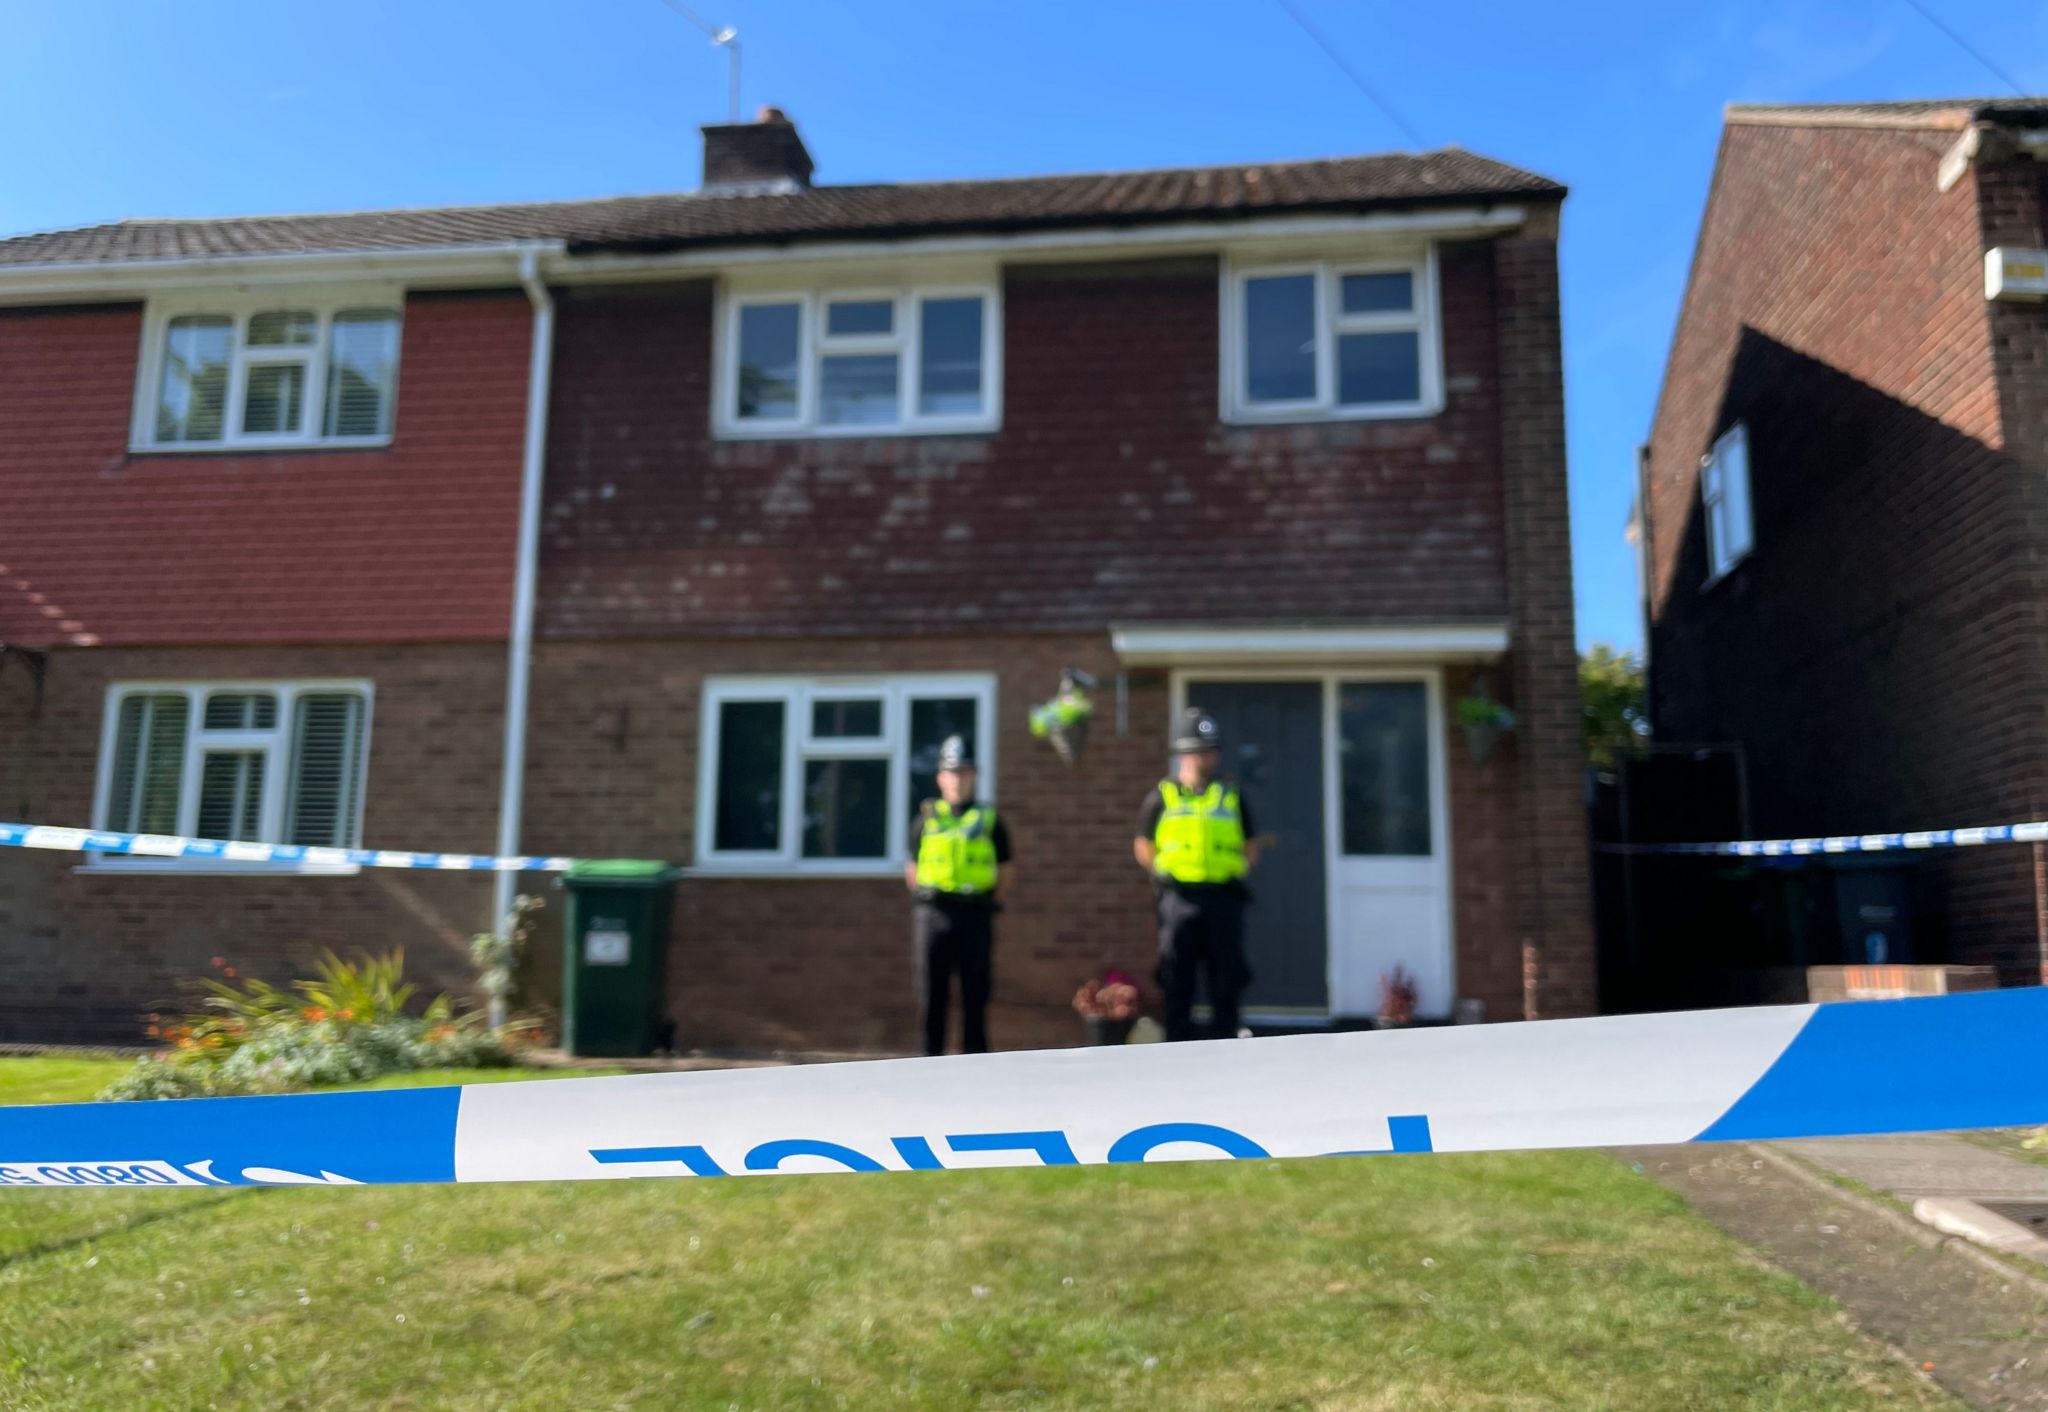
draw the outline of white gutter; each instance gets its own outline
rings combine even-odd
[[[502,285],[513,273],[514,264],[530,252],[559,254],[561,241],[473,244],[371,251],[316,251],[112,261],[46,262],[0,266],[0,306],[54,301],[138,299],[155,290],[188,286],[260,286],[371,279],[422,288]]]
[[[876,259],[982,256],[1081,259],[1106,251],[1126,255],[1214,249],[1220,244],[1309,242],[1361,238],[1485,236],[1520,227],[1529,219],[1525,205],[1508,204],[1324,216],[1262,216],[1159,224],[954,236],[918,236],[890,239],[806,240],[800,237],[657,253],[582,254],[561,259],[554,268],[561,283],[642,278],[667,272],[716,271],[750,266],[872,261]]]
[[[513,603],[508,644],[503,767],[496,852],[501,855],[518,855],[521,831],[531,655],[535,609],[539,531],[542,506],[555,305],[538,267],[542,247],[528,246],[520,251],[518,276],[533,309]],[[493,925],[502,930],[513,903],[518,879],[513,873],[494,873]],[[504,1023],[502,1015],[493,1017],[492,1024]]]

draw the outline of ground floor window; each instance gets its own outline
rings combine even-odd
[[[370,706],[368,683],[230,683],[222,684],[163,683],[116,685],[109,694],[99,774],[97,826],[112,831],[326,847],[352,847],[358,844]]]
[[[699,776],[697,860],[700,866],[824,873],[890,872],[904,861],[909,820],[924,799],[935,796],[937,751],[947,736],[959,734],[971,744],[980,767],[982,795],[993,797],[994,680],[985,674],[949,674],[912,677],[865,676],[820,678],[718,677],[706,682]]]

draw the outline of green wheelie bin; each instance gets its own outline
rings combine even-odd
[[[663,863],[640,860],[590,860],[574,864],[562,880],[568,895],[563,953],[562,1044],[568,1055],[600,1057],[630,1057],[650,1054],[662,1043],[667,1025],[665,961],[676,871]]]

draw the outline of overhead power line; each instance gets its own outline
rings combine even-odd
[[[1936,15],[1920,0],[1904,0],[1907,4],[1927,22],[1942,33],[2012,91],[2016,95],[2024,96],[2025,90],[2017,80]]]
[[[1280,9],[1299,27],[1405,137],[1409,143],[1418,148],[1428,146],[1421,136],[1374,86],[1301,12],[1290,0],[1274,0]]]

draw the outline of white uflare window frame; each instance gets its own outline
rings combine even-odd
[[[1225,258],[1220,281],[1220,326],[1221,416],[1228,423],[1247,425],[1430,417],[1444,410],[1444,381],[1437,251],[1433,243],[1415,252],[1351,257],[1276,259],[1240,252]],[[1310,398],[1254,402],[1250,396],[1245,311],[1246,285],[1253,279],[1307,274],[1315,277],[1315,394]],[[1346,333],[1412,331],[1418,335],[1419,397],[1410,401],[1344,405],[1337,403],[1337,337]],[[1347,274],[1410,273],[1415,307],[1407,313],[1345,314],[1341,308],[1341,280]]]
[[[993,277],[913,284],[877,282],[871,277],[793,287],[721,286],[715,320],[712,425],[717,438],[738,440],[831,438],[982,433],[999,430],[1002,420],[1002,303],[1000,281]],[[917,409],[921,366],[922,304],[928,300],[982,299],[982,408],[971,414],[922,414]],[[798,405],[795,417],[776,419],[739,417],[740,313],[750,307],[791,304],[798,306]],[[894,353],[898,358],[898,418],[892,423],[828,425],[819,423],[822,359],[830,354]],[[893,331],[887,335],[827,335],[824,326],[828,303],[886,301],[894,304]]]
[[[964,672],[909,675],[857,675],[809,677],[726,675],[706,678],[702,690],[693,873],[708,876],[880,877],[901,875],[914,800],[909,799],[910,704],[916,699],[971,698],[976,701],[976,756],[979,797],[994,802],[997,778],[995,713],[998,688],[994,674]],[[771,850],[718,850],[715,843],[722,707],[729,703],[781,702],[784,708],[778,848]],[[806,760],[874,758],[885,755],[890,765],[886,856],[876,859],[809,859],[802,857],[803,769]],[[816,701],[865,698],[882,701],[881,735],[861,738],[812,737],[811,705]]]
[[[177,827],[173,837],[195,837],[200,792],[198,785],[206,752],[226,750],[265,754],[266,760],[258,838],[234,841],[282,843],[285,810],[292,774],[292,735],[298,698],[307,695],[354,694],[363,701],[363,719],[357,753],[353,808],[346,847],[359,847],[375,712],[374,685],[368,679],[309,679],[137,680],[111,684],[106,692],[92,816],[95,830],[107,830],[112,811],[110,795],[122,704],[130,696],[182,695],[187,699],[188,723],[181,765]],[[211,873],[252,873],[274,872],[349,874],[359,871],[354,865],[334,863],[89,853],[83,871]],[[229,730],[203,728],[203,708],[209,695],[265,693],[277,698],[276,724],[272,727]]]
[[[190,291],[151,297],[145,312],[130,433],[130,451],[151,454],[217,454],[242,451],[302,448],[376,448],[390,445],[394,436],[405,339],[405,301],[402,286],[366,285]],[[174,319],[196,316],[226,317],[232,321],[233,337],[221,438],[209,441],[164,441],[157,438],[156,425],[169,327]],[[393,314],[398,330],[384,430],[372,436],[327,436],[321,434],[327,395],[326,381],[332,324],[338,314],[375,311]],[[306,362],[307,371],[301,429],[291,433],[247,434],[240,431],[250,366],[282,360]],[[310,312],[316,317],[315,337],[302,360],[280,348],[251,349],[246,340],[251,316],[271,312]]]
[[[1700,463],[1700,496],[1706,535],[1709,571],[1703,587],[1712,587],[1748,557],[1755,547],[1749,442],[1746,424],[1738,421],[1718,437]]]

